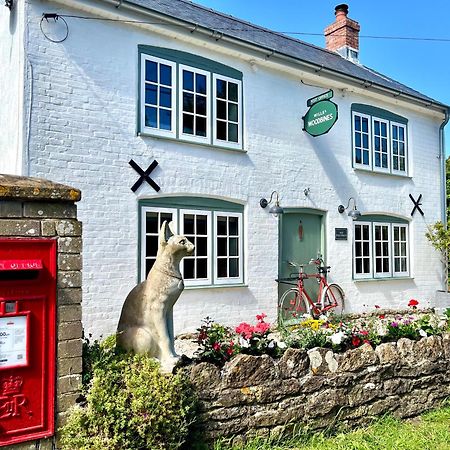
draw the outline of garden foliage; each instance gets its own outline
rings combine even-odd
[[[86,395],[86,403],[84,407],[79,406],[74,409],[62,431],[62,450],[93,450],[178,449],[187,438],[189,426],[192,422],[195,409],[195,402],[193,392],[184,376],[180,373],[173,375],[160,374],[159,365],[155,360],[147,356],[114,352],[114,339],[109,339],[104,343],[94,342],[90,362],[93,373]]]

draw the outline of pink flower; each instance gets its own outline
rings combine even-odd
[[[260,322],[254,327],[254,331],[258,333],[263,334],[267,332],[270,328],[270,324],[264,322]]]
[[[214,342],[212,346],[215,351],[219,351],[221,347],[220,343],[216,342]]]
[[[368,331],[364,330],[362,330],[360,334],[364,336],[367,336],[369,334]]]
[[[246,339],[251,339],[252,336],[255,328],[247,323],[244,322],[240,324],[235,328],[236,333],[240,334],[242,336]]]
[[[256,315],[256,319],[259,321],[262,321],[268,316],[264,313],[259,314],[261,315]]]

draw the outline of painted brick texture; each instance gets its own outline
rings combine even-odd
[[[327,263],[332,266],[330,279],[342,285],[347,295],[347,306],[350,311],[358,311],[380,304],[392,307],[403,306],[412,297],[431,303],[441,285],[442,270],[438,256],[423,237],[427,226],[440,218],[440,198],[438,129],[440,118],[398,100],[377,96],[368,90],[354,89],[291,69],[229,49],[213,40],[204,41],[192,33],[188,37],[163,28],[161,32],[97,21],[69,20],[70,37],[61,44],[50,43],[40,34],[38,17],[45,11],[56,8],[53,3],[29,3],[27,41],[28,56],[34,68],[32,124],[30,132],[31,174],[74,185],[83,191],[83,199],[78,206],[79,219],[83,221],[83,322],[86,332],[105,336],[115,331],[123,300],[137,281],[138,199],[175,195],[211,196],[245,203],[245,259],[246,287],[185,290],[175,307],[175,333],[192,331],[206,315],[228,324],[252,320],[255,314],[265,311],[273,321],[276,315],[278,259],[278,222],[259,206],[259,199],[277,189],[283,207],[306,207],[325,211]],[[243,72],[245,153],[230,151],[137,135],[138,43],[173,48],[219,61]],[[409,193],[416,197],[422,193],[425,218],[417,215],[410,222],[412,279],[372,282],[352,282],[352,222],[346,215],[337,213],[337,206],[353,195],[361,212],[391,214],[409,219],[412,206]],[[355,102],[379,106],[408,118],[410,177],[398,177],[353,170],[351,158],[351,104]],[[340,119],[328,134],[314,139],[303,132],[301,118],[306,111],[306,100],[333,87]],[[134,194],[130,189],[138,177],[127,163],[131,158],[144,168],[155,158],[160,164],[153,174],[161,189],[158,195],[146,184]],[[66,232],[59,240],[65,254],[79,253],[82,240]],[[67,305],[76,302],[80,280],[68,273],[60,288],[72,282],[71,293],[64,296]],[[334,241],[334,227],[349,227],[349,241]],[[58,4],[58,12],[75,13]],[[301,79],[323,87],[313,87],[302,84]],[[311,193],[307,198],[302,192],[311,187]],[[47,233],[52,233],[51,225],[45,225]]]

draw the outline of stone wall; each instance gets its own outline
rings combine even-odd
[[[66,412],[75,402],[80,393],[82,366],[81,279],[82,259],[81,255],[82,245],[82,225],[77,219],[77,208],[75,204],[81,197],[80,191],[63,185],[33,178],[0,175],[0,237],[53,238],[57,240],[57,285],[56,364],[56,413],[55,422],[56,430],[64,420]],[[3,447],[11,450],[34,449],[49,450],[55,448],[55,437]]]
[[[201,363],[190,368],[190,377],[199,395],[201,412],[199,416],[198,427],[207,439],[250,436],[255,434],[264,435],[290,430],[296,424],[318,430],[339,424],[350,426],[366,424],[375,417],[388,413],[401,418],[411,417],[440,405],[441,401],[450,395],[450,332],[441,336],[426,337],[416,342],[403,338],[396,343],[384,343],[374,349],[368,344],[341,354],[336,354],[329,349],[317,348],[307,351],[289,348],[280,359],[275,360],[266,355],[260,357],[241,354],[229,362],[221,369],[209,363]]]

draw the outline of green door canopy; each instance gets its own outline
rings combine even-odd
[[[338,118],[338,108],[336,104],[329,100],[323,100],[312,105],[303,118],[304,124],[303,130],[314,137],[322,135],[328,132],[336,122]]]

